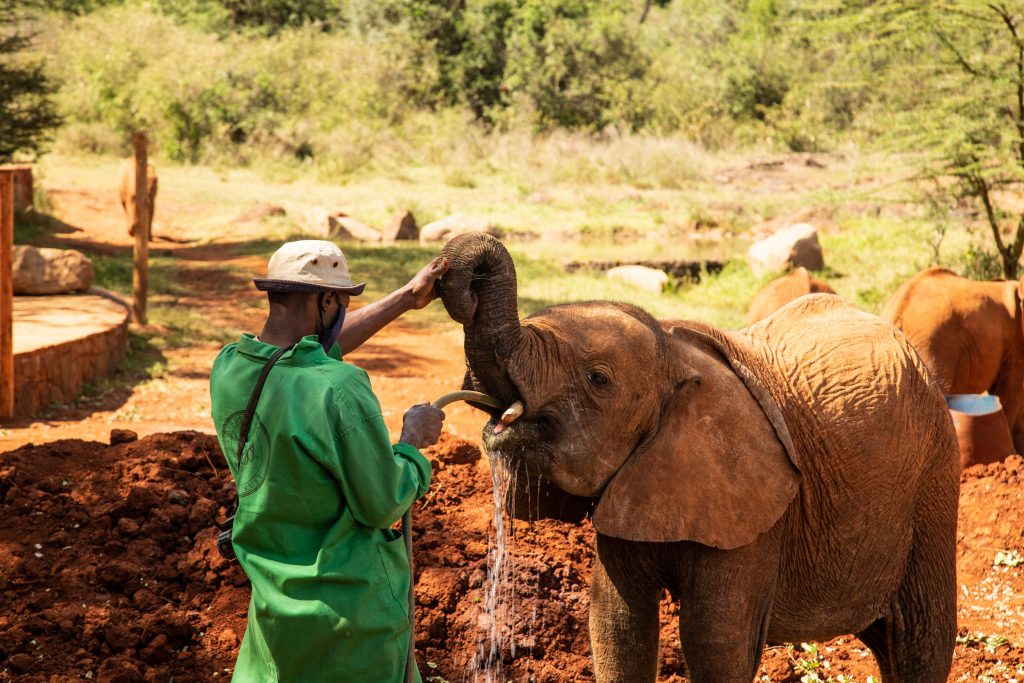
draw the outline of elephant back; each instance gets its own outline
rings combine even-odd
[[[724,346],[760,379],[782,411],[792,442],[791,457],[802,475],[801,488],[786,523],[795,572],[828,576],[810,588],[780,586],[781,592],[793,591],[781,601],[811,612],[865,595],[885,596],[901,572],[909,552],[915,523],[936,487],[952,500],[942,523],[955,530],[959,468],[956,435],[942,393],[930,380],[926,367],[898,328],[831,295],[815,294],[796,299],[769,318],[739,332],[721,334]]]

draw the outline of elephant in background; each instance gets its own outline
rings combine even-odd
[[[752,325],[769,316],[791,300],[807,294],[816,293],[835,294],[831,287],[823,281],[812,277],[805,267],[798,267],[791,272],[773,279],[757,292],[751,304],[748,315],[748,325]]]
[[[901,286],[883,308],[881,317],[902,330],[946,394],[977,394],[988,392],[999,397],[1018,453],[1024,453],[1024,319],[1022,315],[1022,290],[1024,281],[972,281],[944,268],[932,267],[923,271]]]
[[[514,263],[500,242],[484,234],[454,238],[442,251],[451,266],[438,288],[449,315],[465,326],[466,388],[486,391],[506,405],[519,401],[522,412],[493,410],[483,435],[485,446],[535,492],[539,481],[550,482],[544,505],[557,512],[556,495],[592,502],[597,539],[589,625],[597,681],[650,683],[657,675],[660,594],[666,587],[680,603],[680,642],[692,683],[747,683],[755,676],[765,643],[798,642],[855,633],[875,652],[885,683],[939,683],[948,677],[956,633],[955,541],[959,479],[958,445],[945,400],[902,335],[891,326],[830,295],[802,296],[759,324],[735,333],[688,321],[658,321],[634,306],[604,302],[559,305],[519,321]]]
[[[134,236],[138,223],[135,204],[136,190],[136,182],[135,163],[134,159],[127,159],[121,164],[119,184],[119,194],[120,202],[125,213],[129,236]],[[158,187],[158,178],[154,167],[148,163],[147,170],[148,212],[146,229],[147,239],[152,241],[152,223],[155,210],[155,199]]]

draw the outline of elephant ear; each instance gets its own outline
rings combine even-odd
[[[746,545],[775,524],[798,492],[801,475],[794,465],[792,441],[781,411],[767,390],[738,355],[738,347],[725,341],[713,328],[674,327],[667,338],[678,388],[663,402],[660,424],[611,479],[596,508],[593,521],[598,533],[634,541],[665,542],[689,540],[724,550]]]

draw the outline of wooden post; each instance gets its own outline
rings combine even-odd
[[[11,419],[14,415],[14,398],[15,384],[13,354],[13,232],[14,208],[14,181],[13,172],[9,170],[0,170],[0,419]]]
[[[143,325],[147,323],[146,309],[148,286],[148,252],[149,230],[148,181],[147,138],[144,132],[137,132],[134,137],[135,163],[135,192],[136,228],[134,238],[133,310],[136,321]]]

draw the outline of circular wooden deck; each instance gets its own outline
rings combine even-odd
[[[15,418],[31,417],[51,403],[67,403],[78,397],[86,384],[112,373],[127,351],[127,329],[131,313],[126,305],[110,297],[91,292],[85,294],[48,296],[18,296],[14,298],[13,330],[15,392]]]

